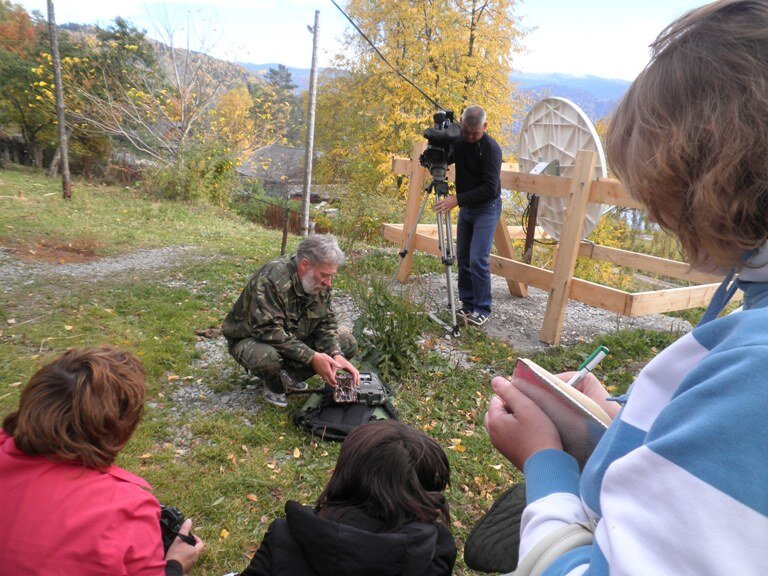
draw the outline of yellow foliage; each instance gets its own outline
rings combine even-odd
[[[512,55],[519,51],[518,41],[523,36],[513,12],[514,0],[425,0],[410,2],[391,2],[384,0],[348,0],[347,9],[352,17],[393,67],[387,65],[355,31],[346,38],[347,48],[336,64],[345,71],[320,87],[318,109],[318,146],[326,150],[327,178],[350,177],[349,164],[354,163],[362,185],[394,190],[390,168],[392,155],[408,155],[413,142],[421,139],[424,129],[430,126],[435,107],[416,89],[393,71],[392,67],[409,79],[446,110],[453,110],[458,121],[461,110],[469,104],[481,104],[488,112],[489,132],[504,147],[511,136],[502,129],[519,109],[509,77],[512,66]]]
[[[254,134],[254,121],[251,115],[251,110],[253,106],[253,102],[246,87],[242,86],[229,91],[222,95],[215,109],[211,111],[211,125],[216,134],[226,142],[228,148],[235,150],[238,154],[250,148]]]

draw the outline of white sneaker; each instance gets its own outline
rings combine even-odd
[[[477,326],[481,326],[487,322],[490,315],[478,312],[474,312],[466,317],[466,321],[470,324]]]

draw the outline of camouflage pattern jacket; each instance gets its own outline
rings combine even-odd
[[[304,364],[309,364],[315,351],[332,355],[340,353],[337,319],[331,307],[331,288],[326,288],[317,294],[309,295],[304,291],[297,273],[297,260],[295,256],[286,256],[266,263],[251,277],[223,323],[222,332],[230,344],[249,337],[274,347],[285,358]],[[305,344],[308,339],[314,342],[314,349]]]

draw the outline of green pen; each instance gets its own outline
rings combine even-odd
[[[568,386],[573,386],[577,384],[586,377],[586,375],[590,372],[606,357],[609,352],[608,348],[604,346],[599,346],[579,367],[577,372],[567,383]]]

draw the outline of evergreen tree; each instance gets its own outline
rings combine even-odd
[[[287,110],[286,127],[284,138],[287,143],[294,145],[300,145],[304,122],[304,110],[300,107],[296,92],[297,85],[293,83],[291,72],[285,65],[279,63],[278,68],[270,68],[266,75],[267,85],[271,88],[274,101],[273,106],[277,108],[282,107]]]

